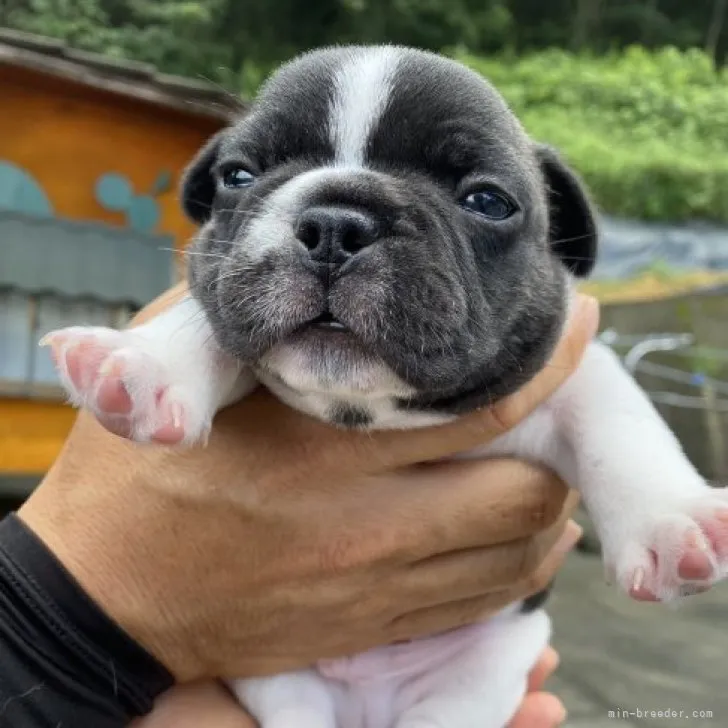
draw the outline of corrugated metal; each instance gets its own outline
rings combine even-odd
[[[59,299],[47,296],[36,299],[35,304],[36,309],[35,316],[36,329],[33,333],[33,346],[30,353],[31,361],[30,381],[35,384],[55,385],[60,383],[57,373],[48,348],[40,348],[38,344],[41,338],[52,330],[70,326],[114,326],[112,311],[106,306],[90,300],[77,300]],[[0,352],[2,349],[2,341],[0,337]]]
[[[172,248],[173,240],[169,237],[144,235],[125,228],[115,228],[99,224],[58,219],[33,217],[10,211],[0,211],[0,288],[8,286],[34,294],[49,292],[68,297],[90,297],[109,303],[130,303],[141,307],[169,287],[173,280],[173,252],[164,248]]]
[[[30,354],[33,343],[32,318],[27,298],[19,294],[0,292],[0,382],[5,381],[23,382],[27,380],[30,366]]]

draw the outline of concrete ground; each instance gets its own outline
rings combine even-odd
[[[561,653],[561,666],[548,687],[563,699],[569,711],[568,728],[660,727],[665,728],[700,726],[728,727],[728,582],[705,594],[691,597],[678,607],[636,603],[604,583],[599,556],[574,552],[559,576],[548,608],[554,620],[554,645]]]

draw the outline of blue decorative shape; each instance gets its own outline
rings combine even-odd
[[[53,217],[54,213],[52,206],[46,194],[38,182],[27,172],[12,163],[0,160],[0,208],[39,217]]]
[[[707,378],[704,373],[697,372],[692,374],[691,379],[691,384],[697,386],[701,386],[705,384]]]
[[[159,222],[161,216],[158,204],[153,196],[168,188],[171,183],[171,174],[166,171],[162,171],[154,182],[150,195],[136,195],[133,186],[127,178],[117,173],[108,173],[101,176],[97,181],[95,189],[97,199],[102,206],[111,211],[125,213],[127,225],[140,232],[152,232]]]
[[[160,217],[160,213],[158,205],[153,198],[146,196],[137,196],[132,201],[127,211],[127,217],[128,223],[132,228],[142,232],[147,232],[153,230],[156,226]]]
[[[162,170],[158,175],[153,184],[149,194],[154,197],[170,190],[172,186],[172,174],[167,170]]]
[[[117,212],[126,212],[130,207],[133,201],[133,188],[130,182],[124,176],[114,173],[108,173],[101,176],[97,181],[95,188],[96,197],[100,204],[109,210]]]

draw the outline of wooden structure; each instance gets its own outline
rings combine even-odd
[[[48,354],[36,346],[39,338],[50,328],[77,323],[123,325],[132,313],[167,287],[176,275],[174,248],[183,246],[195,231],[180,209],[177,192],[180,173],[202,143],[244,107],[241,102],[213,84],[161,74],[149,66],[76,51],[54,40],[4,30],[0,32],[0,95],[4,101],[0,121],[0,494],[10,488],[25,490],[40,478],[57,454],[75,413],[63,404]]]

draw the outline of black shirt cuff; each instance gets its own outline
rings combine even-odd
[[[16,515],[9,515],[0,522],[0,727],[31,728],[119,728],[151,710],[155,698],[173,684],[172,675],[155,659],[106,616],[42,542]]]

